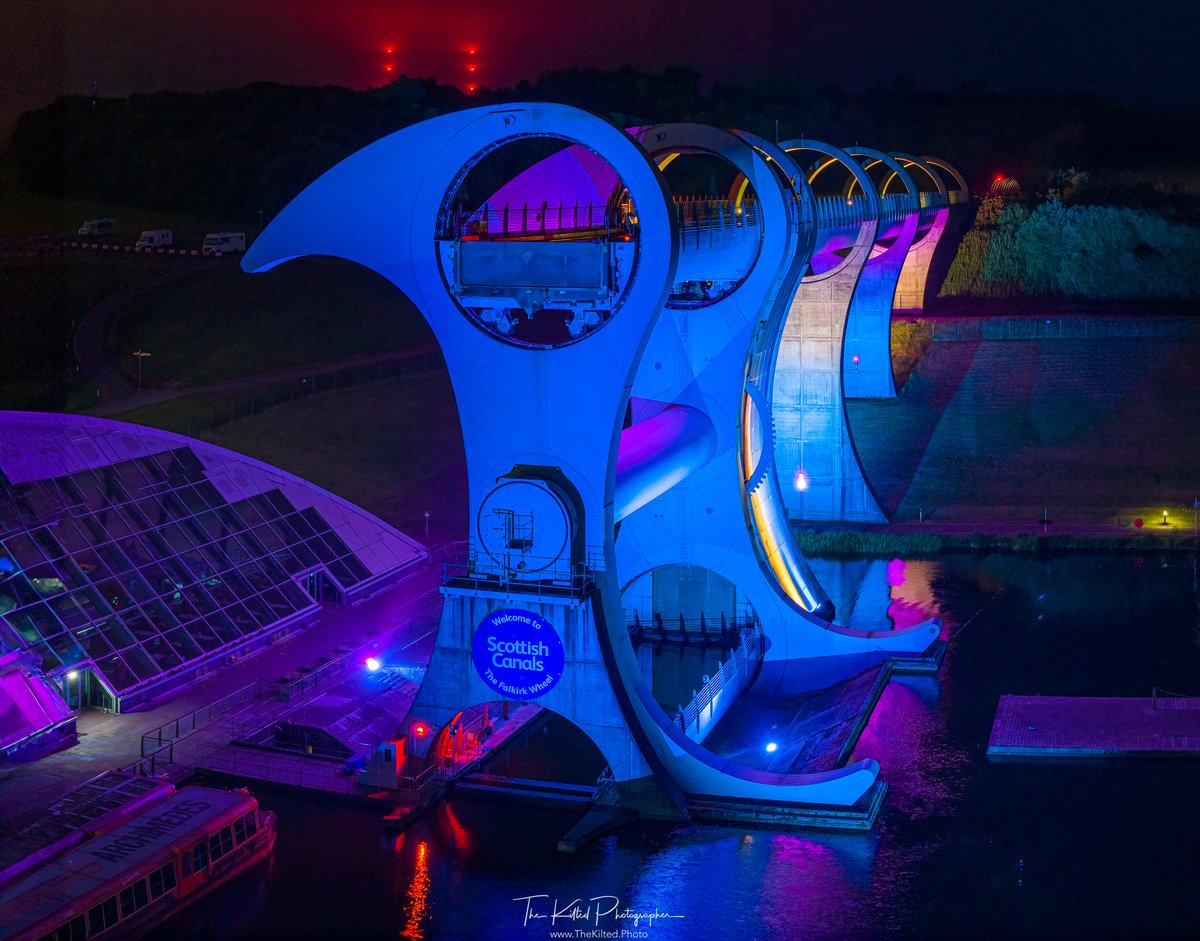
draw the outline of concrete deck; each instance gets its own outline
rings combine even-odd
[[[1135,698],[1051,697],[1006,695],[1001,697],[988,746],[989,757],[1105,757],[1168,754],[1187,756],[1200,755],[1200,698]]]
[[[86,711],[78,717],[78,744],[40,759],[0,768],[0,865],[6,856],[8,839],[45,816],[48,808],[71,791],[109,769],[127,767],[141,757],[141,735],[256,683],[259,693],[175,742],[170,758],[173,766],[194,769],[201,759],[222,751],[241,730],[261,727],[310,700],[320,699],[335,686],[345,695],[366,702],[378,688],[365,668],[356,673],[353,666],[304,692],[300,698],[282,702],[273,695],[279,678],[294,676],[337,655],[338,650],[379,657],[386,666],[424,668],[432,647],[440,613],[441,566],[430,564],[416,570],[391,589],[356,607],[325,606],[320,623],[173,694],[143,711],[117,715]],[[298,756],[272,755],[273,760],[300,762],[294,770],[295,778],[337,776],[342,766]]]

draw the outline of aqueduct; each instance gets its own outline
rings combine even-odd
[[[784,773],[739,765],[704,748],[707,733],[743,691],[782,696],[811,687],[815,667],[827,683],[887,657],[921,655],[939,635],[937,622],[865,631],[844,628],[791,536],[791,519],[882,519],[854,455],[842,405],[846,395],[893,395],[888,330],[895,299],[919,308],[929,262],[951,204],[965,199],[965,185],[944,162],[803,140],[775,144],[741,132],[686,123],[622,129],[581,110],[553,104],[514,104],[443,115],[391,134],[342,161],[297,196],[254,243],[242,265],[253,273],[310,253],[350,259],[382,275],[419,306],[441,345],[457,401],[467,465],[471,552],[461,567],[448,567],[439,636],[412,715],[436,728],[469,706],[502,698],[532,701],[572,720],[599,746],[627,805],[652,813],[683,814],[692,801],[716,799],[863,809],[880,793],[878,764],[869,759],[815,773]],[[708,706],[672,716],[657,702],[630,638],[624,596],[653,574],[695,569],[734,587],[752,613]],[[476,170],[501,151],[528,141],[549,142],[548,150],[496,183]],[[846,178],[839,191],[816,192],[837,169]]]

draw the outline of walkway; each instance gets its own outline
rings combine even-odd
[[[1000,700],[987,750],[989,757],[1109,757],[1170,754],[1188,756],[1200,755],[1200,698],[1112,698],[1003,695]]]
[[[319,624],[182,690],[144,711],[119,715],[83,712],[78,721],[79,741],[75,746],[30,763],[5,767],[0,773],[0,840],[37,820],[49,805],[88,780],[109,769],[127,766],[140,758],[142,735],[257,683],[262,692],[179,741],[172,756],[176,765],[192,763],[203,749],[228,743],[237,730],[261,727],[300,704],[328,693],[330,686],[346,681],[361,702],[373,694],[371,675],[363,666],[354,684],[354,667],[288,702],[275,698],[276,680],[312,668],[346,650],[355,651],[353,657],[373,655],[392,666],[423,669],[431,652],[441,610],[440,565],[427,564],[391,589],[357,607],[325,606]]]

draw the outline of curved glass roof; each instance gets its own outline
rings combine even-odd
[[[152,684],[259,635],[267,635],[316,613],[318,602],[305,588],[308,576],[318,572],[349,598],[424,557],[422,547],[358,508],[278,470],[224,450],[173,435],[102,420],[65,416],[22,416],[0,413],[0,650],[18,649],[50,675],[87,666],[116,697]]]

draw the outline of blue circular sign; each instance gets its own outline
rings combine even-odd
[[[487,686],[505,698],[523,700],[537,699],[553,688],[563,676],[565,659],[563,644],[553,625],[538,615],[521,609],[501,609],[490,614],[477,626],[472,643],[472,659],[477,672]]]

